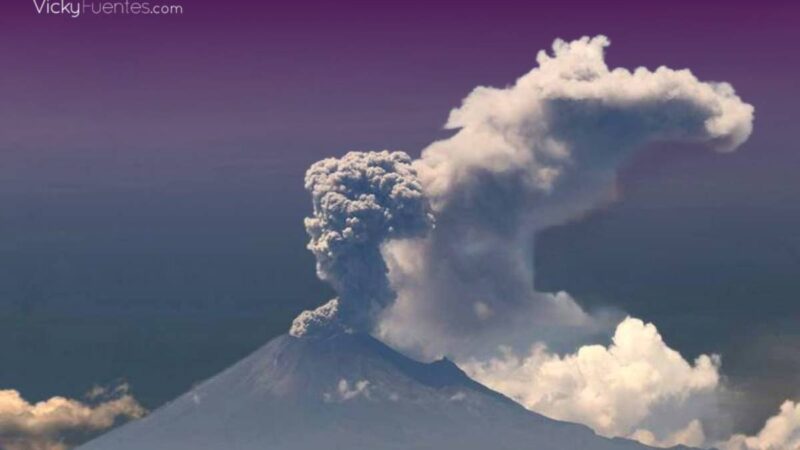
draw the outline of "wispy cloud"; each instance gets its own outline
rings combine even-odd
[[[360,396],[367,398],[370,398],[370,392],[369,388],[370,384],[368,380],[359,380],[351,384],[347,379],[340,379],[336,385],[336,389],[332,392],[327,392],[323,394],[323,399],[327,402],[344,402],[352,400]]]

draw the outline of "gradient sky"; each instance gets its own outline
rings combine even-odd
[[[148,407],[156,406],[229,364],[286,329],[297,311],[326,301],[331,292],[316,280],[301,221],[310,208],[302,183],[303,171],[315,160],[353,150],[392,148],[415,153],[439,136],[448,112],[476,85],[506,86],[534,66],[536,51],[549,47],[553,39],[605,33],[612,41],[607,60],[611,66],[690,68],[702,80],[727,80],[756,110],[755,133],[736,155],[724,155],[655,148],[622,173],[623,201],[580,222],[544,232],[536,262],[540,287],[569,290],[589,307],[613,304],[658,325],[668,343],[690,357],[702,352],[722,352],[724,370],[735,382],[764,394],[751,423],[755,429],[783,398],[800,395],[800,332],[795,329],[800,313],[800,217],[796,109],[800,102],[798,6],[793,2],[741,2],[534,2],[478,4],[471,2],[330,2],[326,4],[182,0],[184,15],[160,17],[61,17],[37,15],[31,1],[15,0],[0,12],[0,221],[0,388],[15,388],[32,400],[58,395],[79,396],[91,386],[125,378]]]

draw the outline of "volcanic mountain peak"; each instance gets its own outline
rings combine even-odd
[[[474,381],[448,359],[425,364],[408,358],[368,335],[343,332],[327,336],[309,337],[279,336],[243,360],[143,419],[123,426],[83,446],[82,450],[253,450],[257,449],[306,450],[320,448],[377,450],[424,449],[449,450],[545,450],[584,449],[615,450],[648,448],[631,441],[601,438],[584,426],[556,421],[528,411],[516,403]]]

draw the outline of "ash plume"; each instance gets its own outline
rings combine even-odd
[[[432,227],[432,219],[416,173],[407,154],[400,152],[381,151],[377,152],[351,152],[339,159],[331,158],[316,162],[306,173],[305,186],[312,196],[313,216],[305,219],[305,227],[311,239],[308,246],[317,259],[317,274],[323,280],[329,282],[338,293],[338,297],[315,311],[304,312],[296,319],[291,331],[294,336],[308,335],[318,330],[342,328],[370,331],[375,317],[395,298],[387,277],[387,267],[381,254],[381,247],[386,240],[422,236]]]
[[[657,142],[690,143],[720,152],[732,151],[749,137],[752,129],[753,107],[741,101],[729,84],[699,81],[689,70],[608,68],[604,54],[609,42],[603,35],[569,42],[556,40],[551,54],[541,50],[537,57],[538,66],[506,88],[477,87],[450,114],[445,128],[457,130],[452,137],[430,144],[414,164],[438,226],[424,239],[390,244],[385,251],[398,301],[381,317],[381,336],[402,348],[412,348],[429,355],[475,353],[477,347],[496,348],[497,343],[508,344],[514,334],[524,347],[534,338],[574,335],[581,329],[611,328],[620,317],[604,324],[587,316],[569,295],[538,292],[534,282],[535,232],[581,216],[615,199],[617,171],[636,153]],[[564,326],[575,330],[565,334]]]
[[[537,56],[538,66],[505,88],[477,87],[450,114],[445,127],[456,131],[451,137],[428,145],[415,162],[402,153],[350,153],[341,160],[326,160],[312,166],[305,181],[314,203],[314,216],[306,222],[320,277],[334,285],[340,297],[315,311],[301,314],[291,329],[296,336],[349,327],[370,331],[395,347],[422,357],[452,356],[480,380],[513,397],[535,411],[585,423],[604,435],[629,437],[655,445],[701,444],[717,438],[706,434],[703,421],[714,420],[716,396],[721,395],[720,358],[703,354],[692,363],[664,343],[654,326],[616,311],[587,312],[567,293],[540,292],[535,285],[534,262],[536,232],[570,221],[616,200],[618,171],[636,153],[654,144],[677,143],[724,153],[735,150],[751,135],[754,108],[740,99],[729,84],[699,81],[689,70],[609,68],[605,60],[606,36],[566,41],[556,40],[550,53],[541,50]],[[609,382],[620,387],[604,396],[597,395]],[[586,345],[613,335],[611,345]],[[648,396],[649,400],[631,405],[630,399]]]

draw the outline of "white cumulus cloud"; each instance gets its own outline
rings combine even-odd
[[[658,439],[653,432],[645,429],[638,429],[627,437],[653,447],[669,448],[679,445],[683,445],[693,447],[702,447],[706,442],[706,438],[702,424],[699,419],[694,419],[684,428],[673,432],[662,439]]]
[[[753,436],[748,436],[741,434],[734,435],[728,441],[719,443],[715,446],[723,450],[795,450],[800,448],[800,403],[786,400],[780,407],[779,413],[768,419],[760,432]]]
[[[115,390],[118,397],[95,403],[88,404],[80,401],[61,397],[53,397],[47,400],[35,403],[28,402],[15,390],[0,390],[0,447],[4,450],[65,450],[90,436],[113,426],[118,419],[134,419],[145,415],[143,407],[123,388],[122,391]],[[101,390],[93,389],[90,396],[96,399],[105,393]]]
[[[700,445],[706,440],[698,417],[702,412],[691,399],[701,396],[714,395],[720,383],[719,358],[715,356],[701,355],[691,364],[676,351],[668,347],[654,325],[628,317],[617,326],[610,345],[589,345],[581,347],[575,353],[564,355],[551,354],[542,344],[535,345],[527,354],[519,356],[506,349],[501,356],[483,362],[473,361],[463,365],[469,374],[488,386],[513,398],[530,409],[556,419],[586,424],[605,436],[631,437],[651,445],[672,446],[677,444]],[[682,418],[670,430],[659,416],[668,410],[671,416]],[[654,431],[647,428],[653,422],[659,422],[659,429]]]

